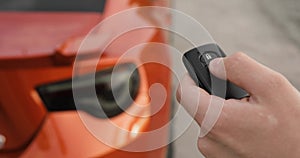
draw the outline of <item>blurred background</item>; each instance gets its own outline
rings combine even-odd
[[[299,91],[300,89],[300,21],[300,0],[253,0],[249,1],[243,0],[228,0],[224,1],[214,0],[173,0],[172,4],[174,8],[184,12],[198,20],[210,33],[214,39],[223,49],[229,55],[241,51],[245,53],[261,63],[285,75]],[[199,128],[194,122],[188,129],[175,143],[175,147],[174,152],[175,158],[189,157],[190,158],[199,158],[203,157],[196,147],[197,139],[199,132]],[[173,57],[174,68],[178,68],[182,67],[181,61],[177,57]],[[173,45],[181,47],[181,39],[175,36],[171,41]],[[177,22],[173,24],[175,28],[183,23]],[[182,116],[182,121],[190,116]],[[183,68],[180,73],[184,74],[186,72]],[[182,123],[178,119],[177,124]]]

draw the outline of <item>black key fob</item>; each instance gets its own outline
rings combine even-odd
[[[227,99],[240,99],[249,96],[247,92],[234,84],[228,81],[223,80],[216,77],[209,72],[209,70],[208,66],[210,61],[216,58],[223,57],[227,56],[225,54],[220,48],[217,44],[211,43],[213,44],[207,44],[193,49],[185,53],[183,57],[183,62],[190,75],[197,85],[205,90],[209,93],[213,95],[221,97]]]

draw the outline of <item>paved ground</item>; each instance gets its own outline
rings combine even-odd
[[[192,16],[205,26],[214,38],[222,47],[226,51],[228,55],[238,51],[243,51],[260,62],[282,73],[292,82],[294,86],[300,90],[300,0],[254,0],[250,1],[242,0],[228,0],[224,1],[214,0],[174,0],[173,7],[186,13]],[[186,157],[191,158],[202,158],[196,147],[196,140],[199,130],[194,122],[189,129],[175,143],[175,157],[178,158]],[[175,68],[182,70],[181,73],[184,73],[180,59],[174,57]],[[179,38],[173,38],[173,44],[180,47],[182,44]],[[189,116],[185,115],[177,123],[179,126]],[[174,27],[185,24],[175,23]]]

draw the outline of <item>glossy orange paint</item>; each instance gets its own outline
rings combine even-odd
[[[152,5],[167,6],[168,2],[164,0],[135,1],[131,0],[117,1],[109,0],[106,5],[106,9],[103,15],[92,13],[36,13],[4,12],[0,13],[0,18],[4,25],[0,25],[1,34],[0,41],[0,87],[0,133],[8,139],[5,145],[0,151],[0,157],[112,157],[159,157],[166,157],[167,147],[162,147],[153,151],[141,152],[128,152],[111,147],[95,138],[86,127],[77,111],[55,112],[48,113],[34,87],[43,84],[68,79],[72,77],[73,64],[78,47],[85,34],[101,20],[119,11],[138,6]],[[168,129],[162,131],[157,138],[143,138],[138,135],[123,135],[121,128],[132,132],[134,126],[139,125],[138,133],[158,129],[165,125],[169,120],[170,115],[171,79],[169,67],[170,58],[165,48],[153,48],[146,45],[141,51],[131,55],[121,62],[147,63],[138,68],[143,82],[135,102],[144,107],[137,113],[150,113],[158,108],[160,109],[155,115],[144,118],[134,117],[126,113],[121,114],[109,120],[98,119],[84,112],[78,112],[89,120],[98,124],[102,132],[110,143],[122,148],[131,144],[140,144],[153,141],[168,141]],[[110,44],[97,67],[98,70],[113,66],[126,51],[136,45],[148,42],[166,43],[167,39],[163,30],[147,28],[134,31],[124,34]],[[166,102],[159,108],[151,102],[160,98],[159,92],[154,92],[150,100],[149,91],[149,86],[158,82],[165,87],[167,91]],[[104,125],[111,121],[120,128],[116,129]],[[148,17],[137,13],[136,17],[146,21]],[[163,62],[165,66],[152,61]],[[134,110],[134,105],[127,110]],[[90,48],[89,52],[96,48]]]

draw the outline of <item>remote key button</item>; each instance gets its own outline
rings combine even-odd
[[[214,52],[205,52],[205,53],[201,55],[200,60],[201,62],[207,65],[208,65],[210,61],[216,58],[218,58],[217,54]]]

